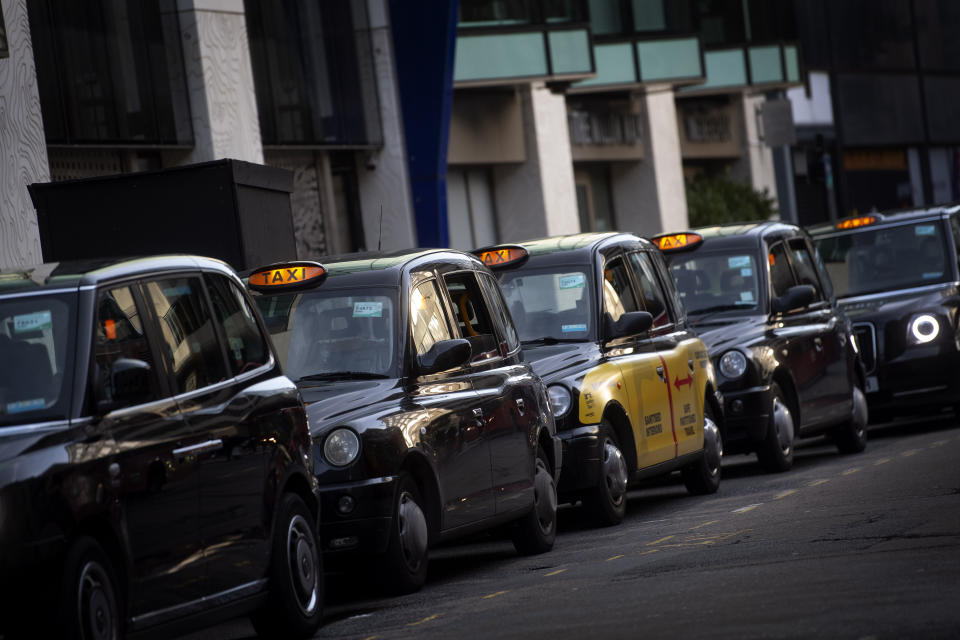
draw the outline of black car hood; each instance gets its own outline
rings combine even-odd
[[[524,358],[532,367],[535,373],[548,383],[553,381],[593,363],[598,363],[601,356],[600,350],[596,343],[590,342],[581,343],[564,343],[549,345],[524,345]]]
[[[956,285],[945,285],[939,288],[920,291],[897,291],[886,294],[876,294],[860,299],[854,298],[840,299],[839,305],[850,319],[855,322],[883,318],[891,318],[933,310],[937,307],[945,305],[958,306],[958,289]]]
[[[763,339],[766,326],[766,318],[761,315],[752,315],[710,319],[698,323],[696,317],[691,318],[691,324],[712,355],[718,355],[731,347],[749,347],[754,343]]]
[[[301,394],[306,405],[311,434],[315,435],[333,425],[340,425],[362,416],[378,411],[382,405],[387,408],[399,405],[403,397],[402,390],[397,379],[385,379],[381,380],[343,380],[318,383],[314,382],[302,382],[298,384]]]

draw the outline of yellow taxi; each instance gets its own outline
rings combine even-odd
[[[564,469],[557,487],[561,502],[581,502],[599,525],[618,524],[625,516],[627,488],[644,479],[680,470],[687,489],[694,494],[714,493],[719,486],[722,449],[720,427],[722,404],[708,350],[687,324],[686,314],[658,249],[648,241],[626,233],[597,233],[548,238],[482,249],[473,252],[496,273],[520,337],[526,359],[545,382],[563,446]]]

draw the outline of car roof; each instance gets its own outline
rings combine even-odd
[[[774,240],[784,237],[793,237],[802,233],[801,227],[780,221],[760,221],[756,222],[733,223],[694,228],[690,231],[703,237],[703,242],[692,249],[737,249],[752,250],[758,248],[763,240]],[[675,251],[669,251],[668,254],[680,254],[691,250],[682,249]]]
[[[824,223],[808,227],[808,231],[813,235],[822,235],[835,232],[843,233],[904,223],[916,220],[943,218],[960,212],[960,205],[955,204],[918,208],[914,208],[864,213],[863,216],[873,216],[877,219],[871,224],[848,229],[838,229],[836,223]]]
[[[527,250],[531,260],[535,260],[538,265],[554,263],[589,263],[596,252],[603,249],[621,244],[638,243],[649,249],[655,249],[655,245],[643,238],[626,232],[594,232],[537,238],[514,243],[505,243],[482,249],[510,246],[520,246]]]
[[[95,286],[102,282],[141,275],[199,269],[219,272],[229,275],[236,275],[226,263],[216,259],[192,255],[182,254],[124,258],[110,258],[46,263],[18,268],[8,268],[0,271],[0,295],[12,291],[21,292],[25,290],[46,290]]]

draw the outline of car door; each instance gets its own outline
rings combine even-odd
[[[183,419],[166,381],[163,357],[157,347],[158,337],[150,322],[137,284],[107,285],[97,292],[92,371],[93,403],[110,407],[102,425],[113,437],[118,454],[109,471],[124,514],[124,528],[131,561],[131,579],[127,604],[129,616],[133,618],[195,600],[202,595],[203,570],[199,523],[200,466],[195,458],[180,455],[180,449],[196,444],[199,436]],[[131,395],[131,389],[121,389],[111,371],[112,367],[133,366],[145,365],[141,399],[130,406],[117,405],[119,395]]]
[[[628,257],[634,275],[638,282],[643,306],[655,318],[648,337],[654,344],[664,369],[665,385],[672,418],[674,424],[675,454],[682,455],[702,449],[702,401],[697,396],[697,385],[694,376],[696,372],[694,355],[695,343],[686,329],[678,326],[675,312],[668,303],[663,283],[657,275],[651,254],[644,252],[631,252]]]
[[[644,334],[604,342],[604,357],[617,364],[627,388],[629,407],[625,408],[631,417],[639,470],[671,460],[676,456],[673,418],[667,390],[667,372],[661,361],[656,344]],[[615,322],[624,313],[642,310],[625,259],[619,252],[604,257],[601,281],[603,300],[603,312]]]
[[[419,377],[414,370],[409,392],[411,399],[430,419],[420,430],[420,442],[434,460],[441,503],[442,527],[445,531],[495,515],[495,504],[492,489],[489,443],[482,437],[483,423],[479,396],[473,388],[477,381],[468,363],[443,372]],[[426,354],[435,343],[457,337],[451,321],[451,314],[436,279],[430,278],[414,283],[410,293],[410,330],[413,358]]]

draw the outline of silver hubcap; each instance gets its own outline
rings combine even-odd
[[[80,575],[77,604],[80,618],[81,637],[93,640],[106,640],[116,637],[115,618],[115,612],[116,606],[113,593],[105,569],[98,563],[93,560],[84,565]]]
[[[534,488],[535,492],[535,508],[541,533],[548,534],[553,530],[556,520],[557,501],[555,484],[552,476],[543,461],[538,458],[537,463]]]
[[[602,469],[604,481],[611,500],[614,505],[619,505],[624,499],[627,483],[627,468],[626,463],[621,452],[612,441],[606,440],[604,444]]]
[[[398,512],[400,544],[406,563],[410,571],[415,572],[420,568],[426,554],[428,543],[427,523],[423,512],[412,495],[406,491],[402,491],[400,498]]]
[[[709,416],[705,416],[704,427],[705,451],[704,455],[707,468],[711,476],[717,475],[720,471],[721,462],[723,454],[723,445],[721,436],[718,428]]]
[[[318,606],[319,594],[319,565],[317,561],[317,548],[308,523],[301,515],[297,514],[290,521],[287,534],[287,540],[288,570],[298,605],[302,612],[308,615],[312,614]]]
[[[792,450],[792,444],[794,440],[794,424],[791,412],[788,406],[784,403],[780,397],[775,397],[773,401],[774,419],[774,426],[776,430],[777,437],[782,454],[786,456],[790,454]]]

